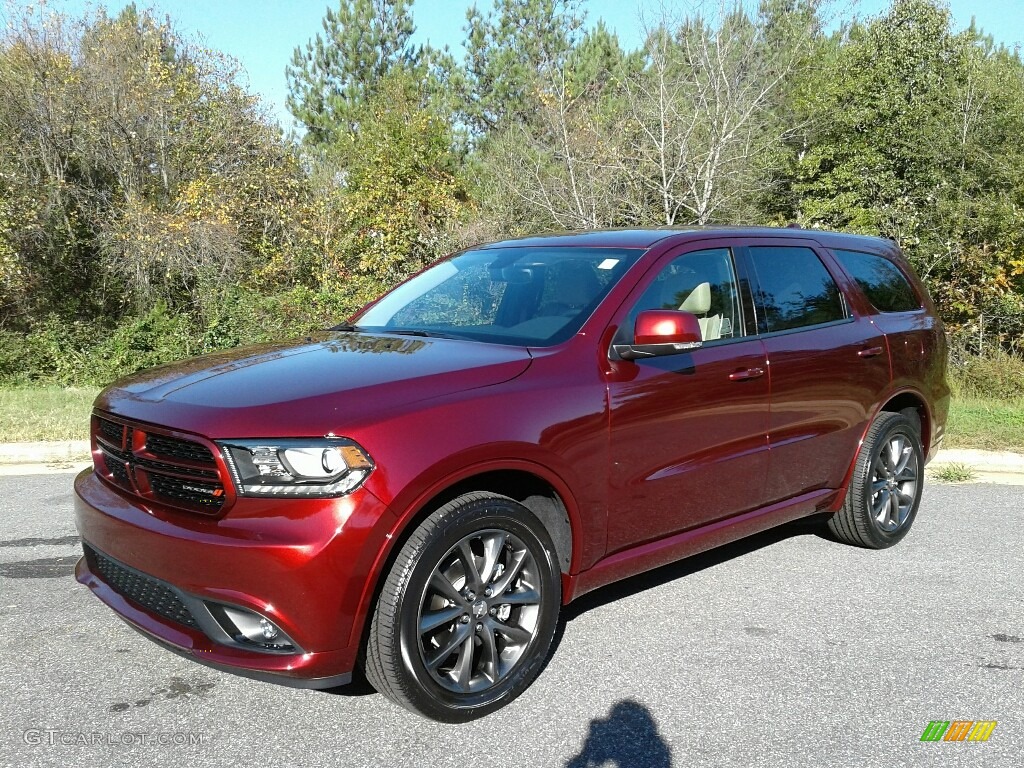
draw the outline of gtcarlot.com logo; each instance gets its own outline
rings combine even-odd
[[[49,728],[45,729],[30,729],[23,732],[23,741],[28,746],[93,746],[100,745],[124,747],[137,747],[194,746],[208,743],[210,735],[203,733],[178,731],[158,732],[136,731],[112,732],[88,731],[69,731]]]
[[[932,742],[941,741],[949,742],[954,741],[981,742],[988,741],[998,721],[930,721],[921,736],[920,741]]]

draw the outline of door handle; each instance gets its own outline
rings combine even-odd
[[[755,367],[732,372],[728,377],[730,381],[743,381],[758,378],[764,375],[764,369],[760,367]]]
[[[857,352],[858,356],[862,358],[868,358],[876,356],[882,354],[884,350],[882,346],[876,346],[874,347],[866,348],[861,350]]]

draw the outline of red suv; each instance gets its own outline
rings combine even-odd
[[[474,248],[437,263],[363,309],[350,322],[314,338],[221,353],[150,370],[116,383],[99,396],[92,419],[93,468],[76,478],[76,515],[85,550],[76,577],[126,621],[175,652],[242,675],[304,687],[330,687],[348,682],[357,668],[385,695],[416,712],[443,721],[465,721],[504,706],[532,683],[549,651],[561,605],[600,586],[801,517],[824,513],[835,538],[876,549],[899,542],[913,524],[921,495],[924,465],[941,444],[948,405],[943,330],[924,288],[890,241],[821,231],[749,229],[611,231],[521,239]]]

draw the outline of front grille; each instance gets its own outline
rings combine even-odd
[[[198,626],[195,619],[187,607],[173,590],[164,583],[156,579],[129,568],[83,543],[83,547],[87,562],[91,570],[102,578],[114,591],[149,611],[177,623],[192,627]]]
[[[156,461],[142,457],[136,457],[135,460],[138,465],[147,469],[172,473],[179,473],[183,470],[181,466],[165,462]],[[219,475],[216,469],[203,470],[189,467],[188,474],[192,476],[207,478],[217,481],[219,479]]]
[[[146,435],[145,447],[151,453],[162,458],[183,460],[214,465],[214,460],[212,455],[206,447],[193,442],[150,433]]]
[[[115,484],[126,490],[131,490],[132,487],[129,472],[125,462],[117,458],[106,458],[105,462]]]
[[[97,449],[94,455],[97,473],[110,484],[127,493],[172,507],[208,515],[218,514],[226,504],[228,485],[221,476],[221,470],[210,448],[198,441],[174,434],[160,428],[134,423],[98,413],[94,417],[93,435]]]
[[[212,509],[218,509],[224,504],[223,487],[218,483],[204,483],[156,474],[151,474],[149,480],[155,494],[165,499],[172,501],[184,502],[191,506],[208,507]]]
[[[124,426],[108,420],[100,418],[98,421],[100,432],[106,440],[118,449],[122,447],[124,443]]]

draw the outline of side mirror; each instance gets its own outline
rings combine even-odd
[[[627,360],[675,354],[702,346],[702,336],[698,318],[691,313],[674,310],[646,310],[639,313],[636,319],[633,342],[627,345],[614,345],[615,352],[622,358]]]

